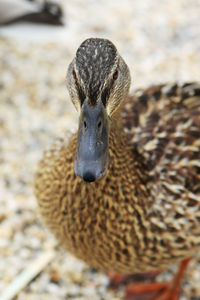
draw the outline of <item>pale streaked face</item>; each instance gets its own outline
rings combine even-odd
[[[130,76],[128,67],[118,53],[116,48],[110,41],[103,39],[88,39],[79,46],[74,59],[69,66],[67,76],[67,85],[72,101],[76,108],[80,113],[77,149],[75,157],[75,173],[86,181],[94,181],[104,175],[108,167],[109,125],[113,113],[119,106],[121,102],[128,92],[130,84]]]

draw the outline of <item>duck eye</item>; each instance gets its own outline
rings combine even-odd
[[[113,75],[113,79],[116,80],[118,77],[118,71],[116,70]]]
[[[77,79],[76,73],[74,69],[73,68],[72,74],[75,80]]]

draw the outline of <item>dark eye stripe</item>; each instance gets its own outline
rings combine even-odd
[[[72,75],[75,81],[76,89],[77,89],[79,98],[81,102],[81,107],[85,99],[85,95],[81,87],[78,82],[77,76],[75,71],[73,68],[72,73]]]
[[[106,105],[106,103],[108,99],[113,88],[114,83],[113,79],[104,89],[102,93],[102,101],[104,105],[105,107]]]
[[[77,89],[79,97],[79,98],[81,101],[81,107],[86,97],[82,89],[78,83],[76,82]]]

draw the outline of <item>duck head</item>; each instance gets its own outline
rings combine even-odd
[[[80,177],[85,181],[92,182],[100,178],[106,173],[109,162],[109,133],[113,114],[119,107],[121,102],[127,94],[130,86],[130,75],[128,67],[122,58],[118,53],[116,48],[110,40],[104,39],[91,38],[84,41],[77,50],[75,57],[68,68],[67,75],[67,85],[71,99],[75,107],[80,114],[77,144],[74,162],[74,167],[76,175]]]

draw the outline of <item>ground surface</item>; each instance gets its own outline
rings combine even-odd
[[[0,29],[0,165],[0,257],[0,299],[11,281],[22,271],[27,269],[30,263],[42,255],[52,250],[54,254],[48,266],[44,268],[40,274],[17,295],[16,300],[38,300],[73,299],[88,300],[92,299],[99,300],[123,299],[123,289],[114,291],[108,288],[108,280],[104,274],[93,270],[58,247],[54,239],[42,225],[32,187],[34,174],[37,163],[43,151],[56,137],[67,135],[76,129],[77,114],[70,102],[65,86],[65,76],[67,67],[81,41],[88,37],[105,37],[111,39],[116,45],[130,67],[133,80],[132,89],[162,82],[185,81],[200,80],[200,2],[196,0],[168,0],[164,1],[156,0],[142,1],[138,0],[110,1],[105,0],[93,1],[74,0],[65,4],[67,24],[65,28],[56,28],[21,25]],[[200,299],[200,265],[195,259],[191,264],[184,281],[181,300]],[[164,278],[170,278],[171,271],[164,273]]]

